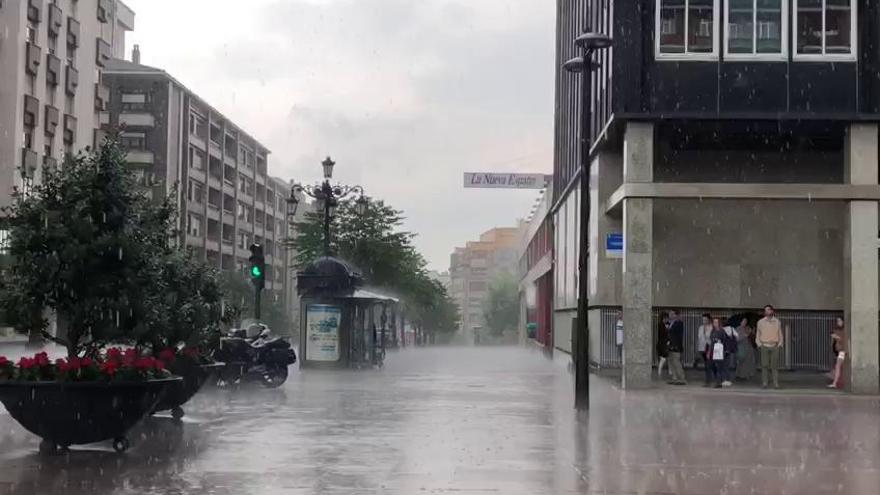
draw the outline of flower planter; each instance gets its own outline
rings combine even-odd
[[[113,448],[119,452],[125,451],[129,445],[125,433],[153,410],[169,386],[181,382],[182,378],[174,377],[135,382],[37,382],[15,381],[0,382],[0,400],[13,418],[29,431],[43,439],[39,449],[43,452],[54,452],[59,447],[113,440]]]
[[[169,385],[166,392],[155,407],[153,412],[170,410],[174,418],[178,419],[184,417],[184,412],[181,406],[190,400],[213,375],[225,366],[224,363],[213,363],[202,365],[188,365],[176,369],[172,365],[172,372],[183,379]]]

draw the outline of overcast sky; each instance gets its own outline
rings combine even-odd
[[[335,179],[363,185],[371,196],[384,199],[407,214],[406,228],[418,234],[416,244],[434,269],[447,270],[451,250],[494,226],[512,226],[528,213],[538,191],[463,190],[462,175],[464,171],[552,172],[552,134],[555,1],[534,0],[124,0],[136,13],[136,27],[127,44],[140,43],[143,63],[165,69],[273,151],[269,161],[271,175],[313,183],[320,178],[320,161],[329,153],[337,162]]]

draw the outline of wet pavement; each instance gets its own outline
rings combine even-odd
[[[6,413],[0,414],[0,495],[63,494],[67,495],[124,494],[559,494],[874,494],[880,486],[880,400],[836,395],[794,394],[663,387],[650,391],[622,393],[609,379],[593,379],[593,409],[581,417],[572,411],[571,381],[564,365],[546,359],[538,352],[514,348],[430,348],[389,353],[386,369],[372,372],[296,372],[281,390],[206,390],[186,406],[187,414],[182,425],[167,417],[152,417],[131,433],[132,450],[120,456],[106,444],[76,447],[65,455],[44,458],[36,453],[38,440],[21,429]]]

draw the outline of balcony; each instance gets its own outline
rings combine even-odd
[[[136,113],[122,112],[119,117],[119,122],[120,126],[131,127],[142,127],[151,128],[155,126],[155,119],[153,115],[148,113]]]
[[[143,150],[131,150],[127,152],[126,162],[130,164],[145,165],[150,165],[154,164],[155,159],[153,151]]]

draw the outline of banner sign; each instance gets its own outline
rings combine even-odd
[[[490,173],[464,173],[464,188],[492,188],[515,189],[541,189],[545,188],[551,177],[544,174],[491,173]]]
[[[338,361],[340,356],[339,349],[339,329],[341,317],[341,307],[337,306],[316,304],[307,306],[306,322],[307,330],[306,359],[310,361],[318,361],[331,362]]]

